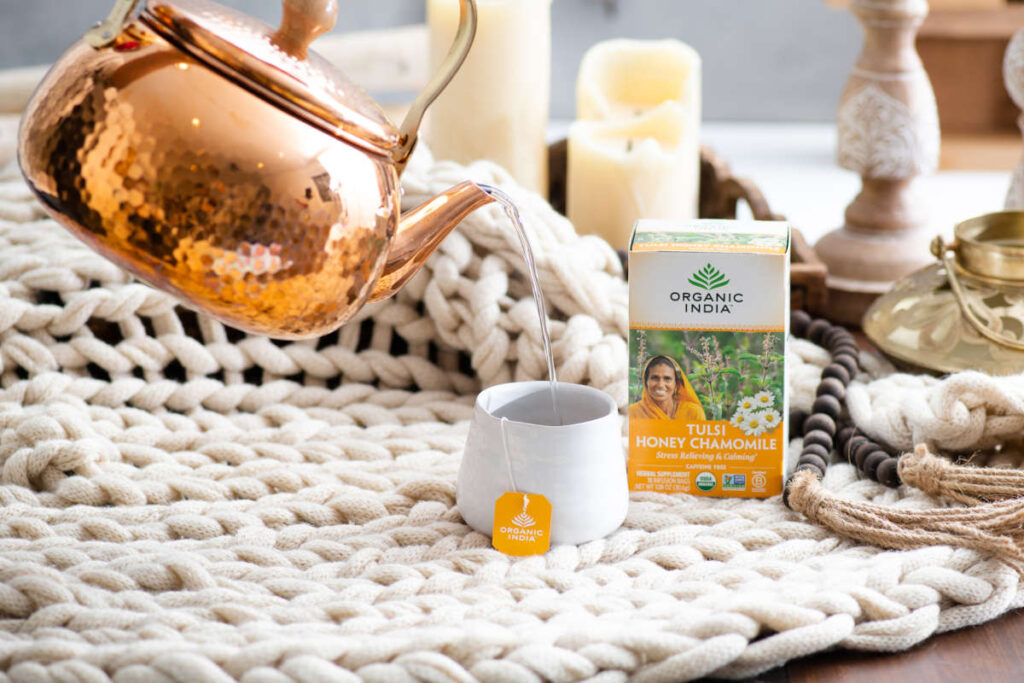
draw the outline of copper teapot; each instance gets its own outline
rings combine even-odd
[[[110,16],[66,51],[43,80],[26,109],[19,134],[19,162],[27,181],[52,216],[94,249],[143,280],[239,329],[280,338],[307,338],[337,329],[365,303],[390,297],[407,282],[452,228],[472,210],[493,200],[484,190],[467,181],[401,217],[399,176],[414,147],[422,115],[465,60],[477,27],[474,0],[461,0],[461,25],[444,65],[415,102],[400,129],[389,122],[375,102],[308,46],[318,35],[334,27],[338,0],[284,0],[283,20],[278,30],[207,0],[143,0],[118,0]]]

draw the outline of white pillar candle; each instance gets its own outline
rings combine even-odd
[[[587,51],[582,60],[577,81],[577,120],[611,120],[641,114],[667,101],[678,102],[692,119],[694,130],[698,130],[701,110],[701,61],[697,51],[678,40],[641,40],[615,39],[596,44]]]
[[[617,249],[624,249],[634,223],[641,218],[690,219],[696,216],[696,181],[699,177],[699,158],[685,152],[691,145],[686,117],[682,116],[678,104],[665,103],[639,116],[613,121],[577,121],[569,128],[567,214],[579,232],[597,234]]]
[[[547,162],[546,129],[549,115],[551,44],[550,0],[477,0],[479,22],[475,40],[465,63],[431,108],[425,137],[435,157],[465,163],[480,159],[492,160],[505,168],[522,185],[547,196]],[[436,70],[449,50],[459,23],[460,5],[459,0],[427,0],[427,14],[431,43],[431,67]]]
[[[583,57],[577,83],[577,121],[569,131],[567,213],[579,232],[600,234],[617,248],[624,248],[634,222],[641,218],[679,220],[697,218],[700,172],[701,64],[699,55],[690,47],[676,40],[645,41],[613,40],[594,45]]]

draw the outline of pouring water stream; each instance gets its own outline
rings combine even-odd
[[[519,238],[527,268],[533,295],[538,311],[543,349],[546,357],[552,404],[554,415],[558,425],[563,425],[563,420],[557,397],[557,380],[548,327],[548,317],[532,248],[528,240],[523,223],[517,208],[509,196],[497,188],[484,184],[477,185],[500,205],[511,222]]]

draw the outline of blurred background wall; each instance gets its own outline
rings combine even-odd
[[[840,92],[859,49],[861,38],[859,26],[847,12],[826,7],[821,0],[553,0],[552,117],[573,119],[575,78],[582,54],[594,42],[615,37],[654,38],[674,37],[689,43],[701,53],[704,65],[704,119],[709,120],[762,121],[833,121]],[[0,68],[51,63],[61,51],[110,10],[113,0],[0,0]],[[424,22],[423,0],[340,0],[340,14],[336,32],[399,26]],[[221,0],[223,4],[234,6],[275,25],[280,17],[280,0]]]

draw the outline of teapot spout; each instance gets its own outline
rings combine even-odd
[[[373,302],[391,297],[408,282],[448,234],[472,211],[494,201],[492,197],[476,184],[468,181],[455,186],[401,217],[398,228],[393,240],[384,269],[368,301]]]

